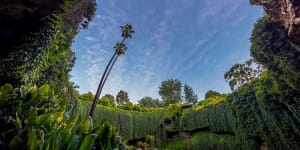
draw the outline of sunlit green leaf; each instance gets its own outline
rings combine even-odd
[[[49,91],[49,85],[47,84],[43,85],[38,89],[38,91],[39,95],[46,96],[48,95]]]
[[[6,84],[2,86],[1,87],[1,95],[12,94],[13,92],[13,86],[10,84]]]
[[[94,134],[87,134],[89,135],[85,136],[80,146],[80,150],[90,150],[92,148],[95,141],[98,135]]]

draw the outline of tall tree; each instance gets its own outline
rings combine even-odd
[[[105,69],[105,70],[101,78],[96,94],[94,99],[93,104],[90,110],[89,117],[92,118],[97,104],[99,100],[99,97],[102,91],[104,85],[116,61],[119,56],[126,53],[124,52],[128,49],[127,48],[124,42],[125,42],[126,39],[131,38],[134,31],[131,25],[127,24],[125,26],[121,26],[122,32],[121,37],[122,35],[122,39],[123,38],[121,43],[117,42],[115,46],[114,45],[115,52],[111,58]]]
[[[193,90],[189,85],[185,84],[184,86],[184,90],[185,100],[187,103],[191,103],[195,104],[196,103],[198,98],[196,94],[195,94]]]
[[[232,90],[234,90],[246,83],[250,82],[252,79],[258,77],[260,73],[264,70],[262,65],[257,63],[252,59],[248,60],[245,63],[241,64],[236,64],[231,67],[229,71],[227,71],[224,75],[225,80],[228,82],[231,89]]]
[[[182,84],[181,86],[181,81],[174,79],[169,79],[171,80],[166,80],[162,82],[160,87],[159,88],[159,93],[166,106],[168,106],[168,104],[172,104],[181,102],[182,101],[181,96],[181,90]]]
[[[128,93],[126,91],[120,90],[117,95],[116,97],[116,101],[118,105],[123,105],[127,103],[125,102],[129,102],[129,100]]]

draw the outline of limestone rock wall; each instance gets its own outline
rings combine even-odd
[[[300,43],[300,0],[250,0],[250,3],[256,5],[262,5],[268,17],[270,22],[276,23],[285,27],[288,33],[288,35],[291,39],[292,40],[297,43]]]

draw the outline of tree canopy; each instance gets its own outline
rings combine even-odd
[[[138,102],[141,106],[151,108],[162,107],[163,103],[162,105],[162,102],[157,99],[155,99],[151,97],[145,97],[138,101]]]
[[[111,104],[115,104],[115,97],[113,95],[109,94],[105,94],[102,98],[106,97],[107,98],[108,98]]]
[[[113,106],[113,108],[116,104],[115,103],[114,96],[110,94],[105,94],[105,95],[101,97],[98,103],[105,106]]]
[[[90,92],[80,95],[80,97],[78,97],[82,100],[91,101],[93,101],[94,97],[94,95]]]
[[[181,90],[182,84],[181,86],[181,81],[174,79],[169,79],[171,80],[166,80],[162,82],[159,88],[159,94],[162,98],[163,102],[164,100],[165,105],[179,103],[182,101],[181,96]]]
[[[205,99],[210,98],[217,97],[215,96],[219,96],[222,95],[218,92],[211,90],[210,90],[206,92],[205,95]]]
[[[186,103],[191,103],[195,104],[197,102],[198,98],[196,94],[195,94],[193,90],[189,85],[185,84],[184,87],[184,93],[185,97],[184,95]]]
[[[253,79],[259,76],[259,75],[263,70],[263,66],[257,63],[252,59],[250,59],[245,62],[246,63],[240,64],[236,64],[231,67],[229,71],[227,71],[224,75],[225,80],[228,82],[231,89],[232,90],[234,90],[238,88],[246,83],[250,82]]]
[[[127,104],[125,103],[129,101],[128,93],[126,91],[122,90],[120,90],[117,95],[116,97],[116,101],[118,105],[122,105]]]

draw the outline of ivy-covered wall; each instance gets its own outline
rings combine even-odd
[[[188,131],[190,131],[200,129],[205,129],[210,131],[213,132],[233,133],[230,123],[231,123],[233,118],[232,117],[226,106],[225,102],[223,102],[216,105],[205,107],[199,110],[190,110],[184,111],[181,118],[181,122],[180,127],[181,125],[181,130]]]
[[[269,149],[299,149],[299,145],[298,141],[300,137],[299,130],[299,118],[293,114],[288,108],[286,104],[280,101],[283,97],[279,94],[275,92],[277,85],[276,81],[270,77],[268,73],[266,73],[261,76],[259,80],[255,80],[248,85],[244,86],[237,91],[232,94],[228,97],[228,104],[230,111],[235,119],[231,127],[235,129],[234,131],[238,141],[243,145],[247,147],[257,147],[264,143],[268,146]],[[254,142],[242,142],[245,141],[249,141],[249,140]]]
[[[129,110],[124,110],[119,108],[109,107],[98,105],[95,112],[94,119],[95,122],[99,122],[103,120],[103,119],[107,119],[112,122],[113,125],[115,125],[120,135],[125,139],[130,140],[143,138],[147,135],[156,135],[156,139],[163,134],[163,123],[164,119],[170,115],[167,111],[163,111],[155,110],[151,112],[141,112]],[[87,116],[89,112],[91,107],[91,103],[87,101],[77,100],[77,104],[76,109],[78,115]]]
[[[6,83],[10,83],[15,86],[19,86],[23,84],[36,84],[41,85],[47,83],[58,92],[62,92],[68,82],[68,74],[71,70],[75,62],[75,56],[70,47],[76,34],[78,33],[79,29],[86,28],[89,21],[91,21],[95,11],[96,5],[95,0],[65,0],[58,3],[44,1],[40,3],[37,1],[33,1],[29,2],[42,6],[39,7],[45,7],[52,10],[48,14],[44,14],[46,16],[39,16],[43,14],[37,16],[24,16],[23,20],[35,20],[36,24],[31,26],[32,21],[28,21],[25,28],[20,27],[20,31],[23,29],[22,33],[14,38],[13,42],[9,42],[4,44],[0,53],[0,86]],[[12,6],[18,7],[21,3],[17,1]],[[48,4],[46,3],[56,3],[52,6],[43,6]],[[13,19],[9,20],[5,22],[15,23]],[[1,33],[1,39],[6,36]],[[30,27],[33,29],[26,29]],[[11,5],[7,5],[9,8]]]
[[[192,110],[184,111],[181,120],[181,130],[188,131],[192,131],[198,129],[204,129],[208,132],[219,134],[232,134],[235,138],[236,149],[242,148],[243,149],[260,149],[261,145],[266,145],[270,149],[280,149],[284,150],[289,149],[299,149],[300,147],[299,141],[300,137],[300,124],[298,115],[299,111],[299,104],[290,104],[285,101],[297,100],[299,101],[297,94],[293,89],[288,89],[288,86],[284,82],[274,78],[269,72],[265,72],[257,79],[243,86],[228,96],[226,101],[214,106],[205,107],[199,110]],[[281,94],[282,91],[289,92],[288,96]],[[285,91],[279,88],[285,86]],[[294,108],[298,108],[298,110],[292,109]]]

